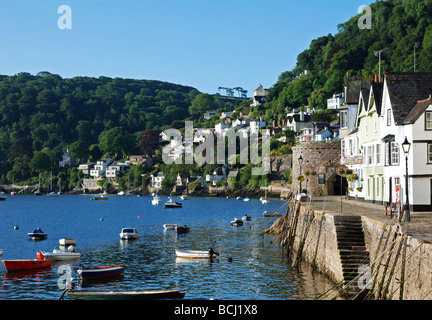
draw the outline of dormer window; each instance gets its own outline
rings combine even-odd
[[[425,130],[432,130],[432,111],[426,111],[425,114]]]

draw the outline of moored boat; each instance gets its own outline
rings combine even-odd
[[[27,270],[43,268],[51,267],[52,261],[50,260],[44,259],[44,258],[41,252],[37,252],[37,259],[26,259],[6,260],[2,260],[3,263],[5,267],[8,271],[14,271]]]
[[[5,201],[7,198],[4,192],[0,192],[0,201]]]
[[[75,247],[72,245],[73,246],[69,246],[67,251],[57,249],[56,247],[53,251],[54,252],[42,252],[42,256],[43,255],[45,259],[60,261],[77,259],[80,258],[81,254],[75,251]]]
[[[27,234],[27,236],[29,236],[31,240],[42,240],[47,238],[48,234],[43,232],[41,228],[39,227],[35,229],[34,228],[33,232]]]
[[[96,200],[108,200],[108,198],[106,194],[100,194],[97,196],[95,196],[91,199]]]
[[[280,212],[270,212],[264,211],[263,214],[264,217],[278,217],[282,216],[282,213]]]
[[[175,224],[164,224],[163,226],[165,230],[176,230],[176,227],[179,225]]]
[[[206,251],[207,250],[188,250],[176,249],[176,256],[182,258],[190,258],[207,259],[216,258],[219,254],[215,252],[212,248],[210,248]]]
[[[185,189],[180,198],[182,199],[180,200],[189,200],[190,198],[189,193],[188,195],[188,191],[189,190]]]
[[[159,194],[155,194],[152,200],[152,205],[160,205],[162,204],[162,200],[160,198]]]
[[[249,199],[251,198],[247,197],[243,199],[243,201],[248,202],[251,200]]]
[[[134,228],[124,228],[121,230],[120,237],[123,240],[132,240],[137,239],[139,238],[139,234],[137,230]]]
[[[117,291],[67,291],[69,298],[76,300],[78,299],[83,300],[146,300],[169,299],[179,299],[183,298],[187,291],[181,290],[121,290]]]
[[[243,222],[244,221],[250,221],[252,218],[246,214],[242,217]]]
[[[182,208],[182,204],[174,201],[172,200],[171,196],[170,196],[168,201],[165,203],[164,207],[167,208]]]
[[[238,218],[234,218],[230,223],[232,224],[230,225],[237,226],[242,226],[243,224],[243,220]]]
[[[125,269],[125,265],[123,264],[117,264],[119,265],[115,265],[99,266],[93,267],[79,268],[77,271],[80,276],[82,280],[97,279],[111,277],[119,276],[123,274]]]

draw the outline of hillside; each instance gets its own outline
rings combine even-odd
[[[265,107],[260,110],[261,114],[265,115],[267,121],[276,115],[288,110],[305,106],[318,109],[326,108],[326,101],[335,93],[342,92],[346,77],[372,77],[379,72],[379,59],[375,51],[386,49],[381,55],[381,69],[391,72],[405,72],[414,70],[414,44],[417,43],[416,54],[416,71],[432,72],[432,0],[390,0],[386,1],[377,1],[370,5],[372,12],[372,29],[359,29],[358,21],[362,14],[358,14],[345,23],[338,25],[338,33],[334,35],[328,34],[313,40],[308,48],[298,55],[296,66],[291,70],[282,73],[275,84],[271,88]],[[303,74],[306,69],[308,74]]]

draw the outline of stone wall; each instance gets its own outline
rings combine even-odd
[[[317,175],[304,176],[306,178],[302,183],[302,189],[306,189],[311,194],[315,196],[321,196],[337,194],[335,190],[335,185],[337,177],[336,171],[340,164],[340,142],[332,142],[328,143],[320,142],[314,143],[305,143],[292,148],[293,153],[292,158],[292,189],[299,191],[300,189],[300,184],[297,178],[302,172],[303,176],[308,169],[309,172],[316,171]],[[300,154],[304,160],[300,170],[299,160]],[[319,180],[320,174],[323,179]]]

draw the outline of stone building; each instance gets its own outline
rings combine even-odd
[[[300,184],[298,177],[301,173],[305,179],[301,183],[301,187],[303,191],[307,190],[308,193],[314,196],[337,195],[346,194],[347,188],[347,180],[337,174],[337,169],[340,165],[340,141],[327,143],[319,142],[299,145],[292,148],[292,191],[297,194],[300,190]],[[301,154],[303,161],[300,169],[299,159]],[[311,175],[305,175],[307,171]]]

